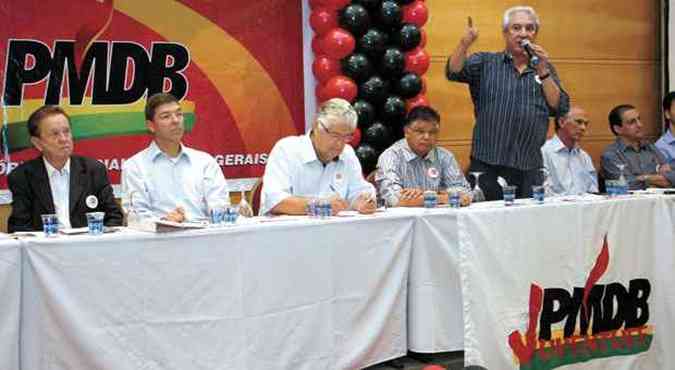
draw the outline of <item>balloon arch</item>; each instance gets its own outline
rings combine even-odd
[[[337,96],[351,102],[358,113],[358,126],[355,138],[352,143],[366,175],[375,169],[378,155],[396,140],[403,138],[403,124],[406,113],[415,106],[429,106],[426,96],[426,81],[423,76],[429,68],[430,58],[424,48],[426,44],[426,34],[423,28],[428,19],[428,10],[424,0],[309,0],[311,11],[309,22],[314,32],[312,47],[314,54],[312,70],[317,82],[315,93],[318,103]]]

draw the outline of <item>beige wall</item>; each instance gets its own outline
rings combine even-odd
[[[582,146],[589,152],[597,166],[601,152],[614,138],[608,127],[607,116],[612,107],[622,103],[631,103],[640,110],[649,135],[658,137],[660,130],[660,76],[662,64],[659,42],[660,19],[659,0],[630,1],[626,0],[577,0],[555,1],[546,0],[525,2],[537,10],[542,23],[537,43],[543,46],[549,54],[573,103],[583,107],[590,113],[591,127]],[[497,51],[503,49],[504,43],[501,32],[501,17],[505,9],[524,2],[488,0],[426,0],[430,10],[430,19],[426,27],[428,38],[427,50],[433,58],[427,77],[429,98],[432,105],[440,110],[443,121],[439,143],[454,152],[464,168],[468,165],[474,119],[467,85],[449,82],[445,79],[444,70],[447,57],[455,48],[464,31],[468,15],[472,16],[475,25],[479,30],[480,36],[470,51]]]

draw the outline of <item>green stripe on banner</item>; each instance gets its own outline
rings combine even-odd
[[[92,138],[144,134],[148,132],[145,123],[145,117],[143,112],[126,112],[122,113],[112,113],[71,116],[71,127],[74,140],[80,140]],[[8,123],[8,133],[9,151],[14,152],[31,147],[31,145],[26,125],[26,121]],[[194,113],[184,112],[184,123],[186,132],[192,131],[196,121],[196,117]]]
[[[557,348],[548,348],[536,350],[530,363],[526,364],[521,364],[520,370],[551,370],[571,364],[591,361],[596,359],[620,356],[634,355],[640,353],[648,351],[651,345],[653,339],[653,335],[645,335],[642,337],[633,337],[629,339],[624,337],[605,339],[595,339],[593,343],[583,342],[579,342],[572,344],[567,343],[558,345]]]

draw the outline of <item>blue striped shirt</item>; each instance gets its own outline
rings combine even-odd
[[[425,190],[444,191],[449,187],[457,183],[470,192],[470,187],[452,153],[444,148],[436,146],[424,157],[420,157],[412,151],[404,137],[392,145],[379,156],[375,180],[380,195],[390,207],[399,204],[401,190],[407,188],[415,188]]]
[[[451,72],[447,67],[447,79],[469,84],[476,120],[473,133],[472,157],[489,164],[505,166],[522,170],[529,170],[542,167],[543,163],[540,148],[545,142],[550,116],[556,116],[559,111],[563,116],[569,109],[569,97],[563,89],[553,66],[549,64],[551,76],[561,90],[559,110],[550,109],[545,99],[542,85],[532,67],[528,66],[521,75],[515,67],[511,56],[503,52],[494,53],[488,52],[479,52],[468,57],[461,71],[457,73]]]

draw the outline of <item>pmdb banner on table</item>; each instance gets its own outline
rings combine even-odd
[[[113,184],[118,183],[122,161],[148,145],[150,139],[146,132],[143,110],[147,96],[160,91],[169,92],[181,99],[186,116],[185,144],[214,154],[228,179],[261,176],[271,146],[281,137],[304,132],[301,0],[214,1],[198,0],[8,0],[0,4],[0,70],[2,74],[3,156],[0,165],[0,189],[5,189],[8,169],[38,154],[31,146],[24,122],[33,110],[45,104],[61,104],[71,116],[76,153],[99,159],[108,166]]]
[[[621,200],[569,207],[560,204],[553,213],[550,206],[519,212],[505,212],[463,213],[459,215],[461,273],[464,308],[464,336],[465,358],[468,365],[480,365],[492,370],[605,370],[634,370],[675,369],[673,341],[675,290],[672,283],[673,265],[673,232],[675,204],[669,197]]]

